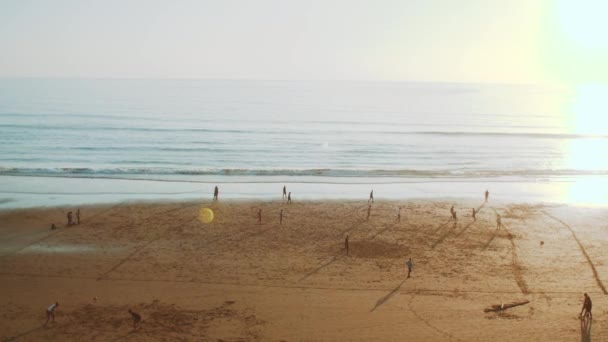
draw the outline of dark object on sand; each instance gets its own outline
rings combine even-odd
[[[141,316],[137,313],[129,309],[128,311],[131,315],[133,321],[133,325],[134,329],[138,326],[141,321]]]
[[[503,310],[517,306],[528,304],[531,301],[527,300],[522,300],[524,301],[519,301],[510,303],[506,303],[493,305],[489,308],[484,309],[484,312],[496,312],[503,311]]]
[[[544,245],[544,241],[540,241],[540,246],[543,246]]]

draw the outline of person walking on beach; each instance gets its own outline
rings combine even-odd
[[[450,209],[451,215],[452,215],[452,219],[455,221],[457,221],[457,217],[456,212],[454,208],[454,207],[453,205]]]
[[[350,255],[349,250],[349,235],[347,235],[345,239],[345,246],[346,254],[349,255]]]
[[[485,202],[488,202],[489,195],[489,191],[487,189],[485,192]]]
[[[589,318],[592,318],[592,312],[591,314],[592,306],[592,302],[590,298],[587,293],[584,293],[584,301],[583,306],[579,315],[579,317],[584,318],[582,317],[589,316]]]
[[[77,209],[76,216],[78,226],[80,223],[80,209]]]
[[[218,200],[219,190],[218,186],[215,186],[214,191],[214,193],[213,200],[216,201]]]
[[[413,263],[412,259],[410,257],[406,263],[406,265],[408,269],[408,273],[407,278],[410,278],[410,275],[412,271],[414,266]]]
[[[579,315],[580,318],[584,318],[585,316],[589,316],[589,318],[592,318],[592,312],[591,314],[592,306],[592,302],[590,298],[587,293],[584,293],[584,301],[583,306]]]
[[[499,214],[497,214],[496,219],[497,225],[497,229],[501,227],[502,226],[501,221],[501,215]]]
[[[291,192],[289,192],[287,198],[287,204],[291,204]]]
[[[476,209],[474,208],[472,208],[472,216],[473,220],[476,220]]]
[[[283,209],[281,209],[280,212],[280,223],[282,226],[283,216]]]
[[[46,326],[49,321],[50,318],[52,318],[52,322],[56,321],[55,320],[55,314],[54,312],[59,305],[59,303],[57,302],[55,302],[48,307],[46,311],[46,316],[47,318],[45,323],[44,326]]]
[[[135,312],[130,309],[128,309],[128,311],[130,314],[132,318],[133,322],[133,329],[136,329],[139,325],[141,321],[141,315]]]
[[[369,220],[371,213],[371,205],[368,206],[367,216],[366,220]]]
[[[262,209],[259,209],[258,214],[258,220],[257,222],[258,224],[262,224]]]
[[[285,184],[283,187],[282,198],[284,201],[287,197],[287,194],[286,187]]]
[[[374,203],[373,188],[370,193],[370,198],[369,196],[368,202],[372,201],[370,202]]]
[[[72,225],[73,223],[73,215],[71,211],[70,210],[67,214],[68,226]]]

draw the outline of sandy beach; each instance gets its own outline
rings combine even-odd
[[[208,201],[165,203],[120,203],[112,205],[82,207],[82,224],[66,226],[66,212],[77,208],[24,209],[0,212],[0,341],[74,340],[187,341],[537,341],[608,340],[608,331],[602,327],[607,318],[608,255],[601,252],[608,247],[607,209],[600,208],[514,203],[484,202],[480,201],[452,200],[375,201],[367,220],[367,201],[311,201],[286,204],[281,201]],[[589,293],[594,305],[592,323],[578,320],[584,292]],[[527,299],[531,303],[498,312],[484,312],[485,307]],[[61,304],[56,312],[56,322],[43,327],[46,308],[56,300]],[[212,209],[216,218],[210,223],[202,223],[198,214],[203,207]],[[129,307],[144,318],[140,328],[133,331]],[[415,266],[409,279],[405,262],[411,256]],[[450,220],[449,209],[454,204],[459,221]],[[344,250],[344,239],[349,235],[350,256]],[[501,214],[503,226],[496,228],[496,213]],[[257,224],[257,210],[262,209],[263,224]],[[477,221],[471,217],[471,208],[478,208]],[[284,224],[279,224],[279,210],[284,209]],[[401,207],[401,221],[397,221],[397,208]],[[50,230],[51,222],[59,228]]]

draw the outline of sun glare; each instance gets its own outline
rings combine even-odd
[[[594,135],[608,135],[608,84],[587,84],[577,86],[576,99],[571,109],[571,113],[574,117],[572,132],[577,134]]]
[[[606,13],[608,13],[608,1],[602,0],[560,0],[558,3],[558,14],[560,27],[563,32],[569,41],[577,48],[591,50],[595,52],[599,51],[608,51],[608,39],[605,38],[608,31],[608,20],[606,20]]]

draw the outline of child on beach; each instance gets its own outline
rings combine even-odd
[[[47,318],[45,323],[44,326],[46,326],[49,321],[49,320],[52,316],[52,322],[56,321],[55,320],[55,314],[54,312],[59,305],[59,303],[57,302],[55,302],[48,307],[46,311],[46,316]]]

